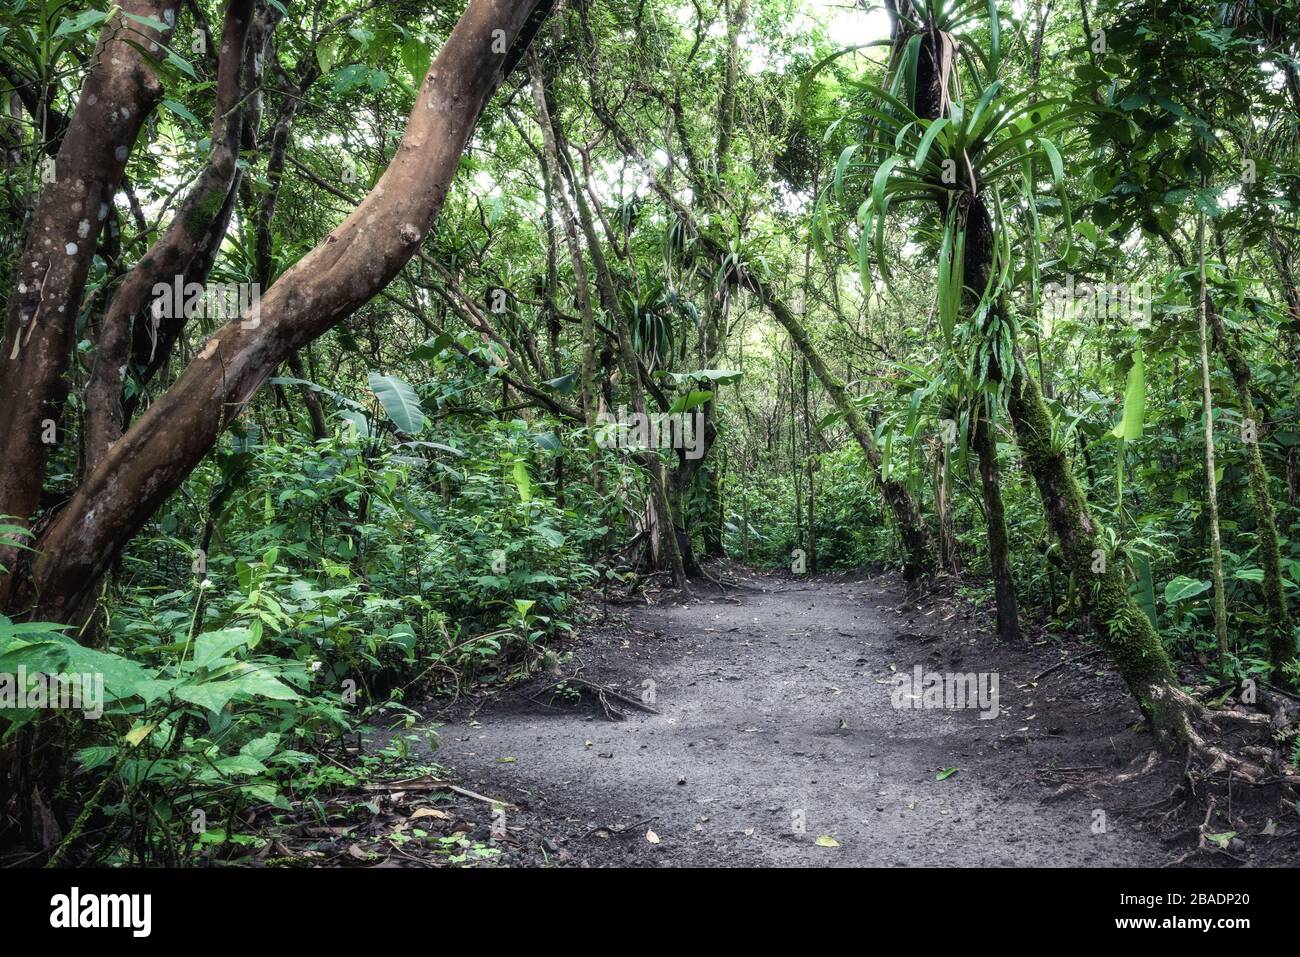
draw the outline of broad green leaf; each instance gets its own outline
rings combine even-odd
[[[369,385],[392,422],[401,432],[413,435],[421,432],[425,425],[425,415],[418,396],[410,385],[398,377],[370,372],[369,377]]]
[[[714,395],[712,391],[692,391],[675,400],[668,409],[669,414],[677,414],[689,412],[711,400]]]
[[[533,492],[531,477],[526,462],[517,459],[513,467],[512,476],[522,502],[526,504],[532,500]]]
[[[181,103],[173,99],[162,99],[162,106],[181,119],[187,124],[192,127],[198,129],[202,128],[202,123],[190,110]]]
[[[196,668],[208,667],[231,651],[247,644],[250,638],[249,629],[240,627],[205,633],[197,636],[192,664]]]
[[[545,381],[543,384],[546,388],[563,395],[571,395],[575,390],[579,381],[579,375],[576,373],[572,373],[553,379]]]
[[[1212,586],[1211,581],[1197,580],[1179,574],[1165,586],[1164,594],[1165,601],[1170,605],[1199,595],[1209,590]]]
[[[1115,438],[1131,441],[1141,438],[1143,434],[1146,396],[1146,385],[1143,352],[1139,349],[1133,353],[1133,363],[1128,374],[1122,418],[1110,434]]]
[[[104,22],[107,18],[107,13],[97,10],[87,10],[62,21],[52,34],[53,38],[85,31]]]
[[[220,712],[237,692],[231,681],[214,681],[198,684],[186,684],[175,689],[174,693],[175,697],[199,706],[213,712]]]

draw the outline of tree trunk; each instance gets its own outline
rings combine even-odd
[[[998,467],[995,432],[983,409],[979,409],[972,435],[974,448],[979,459],[979,469],[986,511],[986,521],[990,566],[994,584],[997,619],[997,633],[1001,641],[1012,641],[1020,638],[1018,607],[1011,564],[1010,549],[1003,502],[1000,490],[1000,471]]]
[[[1221,668],[1226,672],[1228,668],[1227,658],[1229,654],[1222,552],[1218,503],[1211,380],[1208,352],[1207,291],[1205,257],[1205,219],[1203,211],[1199,216],[1197,235],[1199,269],[1198,292],[1198,329],[1201,371],[1205,446],[1204,459],[1206,479],[1206,499],[1211,548],[1213,590],[1214,628],[1219,650]]]
[[[593,436],[596,424],[595,379],[595,353],[596,331],[588,276],[580,245],[573,210],[564,188],[567,181],[559,153],[553,120],[547,98],[540,59],[534,51],[529,53],[529,68],[534,104],[542,134],[545,178],[557,202],[574,276],[575,298],[581,319],[583,349],[579,380],[580,397],[589,436]],[[577,200],[582,201],[575,186],[572,190]],[[615,315],[611,321],[618,321]]]
[[[1110,660],[1114,662],[1151,725],[1162,747],[1170,748],[1187,743],[1193,734],[1190,722],[1191,699],[1178,686],[1173,667],[1154,627],[1130,595],[1125,579],[1100,546],[1098,532],[1063,449],[1053,446],[1051,418],[1039,387],[1016,346],[1007,404],[1024,464],[1039,490],[1048,524],[1059,541],[1064,564],[1078,586],[1082,607]],[[969,286],[984,289],[993,263],[994,234],[992,220],[979,197],[968,197],[965,275]],[[923,42],[918,60],[916,114],[931,119],[939,118],[944,94],[932,47]],[[902,21],[895,16],[893,22],[896,47],[904,41]],[[996,382],[1005,377],[1005,370],[998,370]],[[895,0],[887,0],[887,7],[896,10]]]
[[[260,314],[243,316],[218,329],[182,375],[112,447],[42,534],[29,567],[24,560],[0,581],[0,597],[6,613],[71,622],[112,560],[209,450],[283,359],[348,316],[385,286],[416,251],[440,211],[466,143],[487,100],[519,56],[549,8],[548,1],[472,0],[429,69],[395,157],[375,188],[325,241],[283,274],[260,301]],[[58,288],[47,282],[42,306],[40,289],[20,322],[21,305],[11,313],[9,343],[21,329],[34,330],[54,299],[71,306],[35,340],[26,334],[18,359],[6,364],[4,388],[22,399],[7,406],[5,453],[10,465],[0,473],[0,510],[29,520],[40,488],[43,460],[32,416],[62,403],[49,398],[62,389],[51,380],[50,366],[63,368],[85,273],[85,265],[76,274],[60,267]],[[133,117],[153,78],[125,44],[86,85],[128,106]],[[57,193],[38,220],[28,253],[51,258],[40,248],[76,237],[78,215],[91,199]],[[108,121],[110,110],[100,103],[92,132],[109,123],[108,147],[122,138],[121,120]],[[75,116],[63,148],[75,156],[88,137]],[[95,203],[107,196],[104,171],[85,171],[95,182]],[[127,81],[117,74],[119,61],[135,64]],[[39,361],[29,370],[30,343],[40,345]],[[105,167],[119,179],[125,154]],[[15,450],[31,453],[27,458],[12,460]],[[39,387],[45,389],[40,401],[31,400]]]
[[[588,253],[596,274],[597,291],[603,308],[617,335],[619,348],[619,363],[628,387],[634,413],[645,416],[647,408],[637,357],[628,326],[620,308],[612,276],[600,245],[590,207],[570,165],[561,163],[553,121],[546,100],[539,58],[533,53],[529,62],[535,101],[557,187],[557,193],[567,236],[573,228],[572,216],[561,184],[568,184],[578,211],[578,223],[586,240]],[[678,518],[671,502],[662,461],[656,450],[650,449],[636,457],[647,473],[655,509],[662,527],[667,524],[666,534],[660,537],[675,587],[685,587],[687,577],[678,532]],[[576,254],[577,235],[574,231],[570,239]],[[594,340],[594,321],[591,338],[585,340],[589,349]],[[585,266],[578,287],[586,283]],[[594,406],[590,421],[594,424]]]
[[[0,360],[0,516],[30,526],[37,510],[50,445],[41,441],[45,421],[59,423],[66,398],[75,327],[90,266],[133,145],[146,118],[163,94],[162,86],[135,45],[165,44],[170,38],[178,12],[173,0],[123,0],[120,12],[104,24],[85,84],[55,160],[55,179],[41,195],[19,262],[16,293],[10,299]],[[13,573],[0,580],[0,608],[11,609]],[[16,549],[0,547],[0,567],[16,568],[22,557]],[[159,31],[128,17],[147,18],[167,23],[167,29]]]
[[[725,506],[723,496],[723,484],[721,476],[722,464],[716,457],[704,474],[707,485],[708,518],[704,530],[704,558],[709,559],[718,559],[726,557],[723,539],[725,520]]]
[[[751,291],[788,332],[837,408],[864,452],[872,478],[895,519],[904,549],[904,574],[909,582],[917,583],[927,577],[932,568],[930,537],[910,492],[896,480],[883,478],[882,458],[871,431],[858,409],[849,398],[844,385],[829,369],[816,351],[803,325],[767,282],[749,271],[742,263],[735,263],[727,271],[726,282]],[[601,102],[593,80],[592,105],[597,118],[610,131],[627,154],[636,160],[665,204],[691,232],[695,240],[692,247],[714,267],[730,257],[719,242],[701,230],[689,210],[678,201],[621,126]]]
[[[472,0],[427,72],[396,156],[377,185],[348,219],[279,279],[262,300],[258,314],[244,314],[218,329],[187,369],[110,448],[40,534],[32,551],[0,555],[0,610],[11,617],[76,624],[84,617],[111,562],[209,451],[283,359],[351,314],[385,286],[411,257],[439,214],[466,143],[486,102],[525,49],[551,7],[549,0]],[[64,402],[73,331],[95,242],[144,116],[161,95],[161,86],[131,42],[165,42],[176,19],[170,2],[124,1],[124,12],[168,23],[162,33],[117,15],[104,26],[95,60],[56,161],[57,182],[42,197],[23,256],[18,296],[14,296],[7,320],[0,398],[0,511],[30,525],[34,521],[47,456],[40,439],[42,417],[57,418]],[[47,738],[52,722],[38,722],[0,750],[0,807],[26,840],[48,848],[62,830],[46,799],[58,778]]]
[[[1178,686],[1173,667],[1153,626],[1131,596],[1123,576],[1099,544],[1097,529],[1063,450],[1053,447],[1050,415],[1037,384],[1017,350],[1015,373],[1011,384],[1008,407],[1026,469],[1036,482],[1050,528],[1060,543],[1063,563],[1078,585],[1081,602],[1104,651],[1117,668],[1163,746],[1170,747],[1186,742],[1188,727],[1187,699]]]
[[[315,390],[306,385],[300,385],[299,390],[310,419],[313,439],[318,442],[329,437],[330,431],[320,402]],[[287,364],[293,377],[306,381],[310,381],[303,367],[299,354],[295,351],[289,354],[287,358]]]
[[[1282,667],[1296,658],[1297,648],[1294,627],[1284,589],[1275,509],[1260,446],[1262,424],[1253,401],[1251,372],[1245,356],[1233,341],[1220,315],[1211,302],[1207,302],[1206,307],[1210,315],[1215,348],[1222,356],[1233,377],[1243,422],[1249,480],[1255,511],[1260,561],[1264,575],[1263,588],[1268,627],[1269,656],[1275,684],[1283,681]]]
[[[804,326],[783,301],[775,297],[765,283],[753,278],[752,282],[761,299],[777,320],[789,334],[841,415],[854,438],[862,449],[873,479],[894,517],[903,545],[905,559],[904,576],[911,582],[919,582],[931,573],[933,559],[928,532],[910,493],[903,484],[892,478],[886,479],[883,473],[883,460],[871,429],[855,403],[851,400],[843,383],[827,366],[815,348]]]
[[[167,286],[172,305],[168,315],[149,314],[151,350],[165,354],[187,320],[185,296],[170,293],[191,283],[203,284],[228,223],[229,199],[238,182],[237,162],[243,130],[243,101],[250,93],[240,81],[246,76],[245,60],[253,19],[254,0],[229,0],[224,21],[212,132],[213,147],[204,168],[174,215],[169,228],[127,274],[112,299],[101,326],[92,375],[86,391],[85,450],[87,472],[100,464],[125,427],[122,400],[134,322],[145,320],[151,301],[156,309],[160,304],[154,293],[156,284]],[[159,329],[163,322],[175,327],[164,336]]]

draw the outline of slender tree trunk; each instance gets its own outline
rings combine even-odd
[[[294,122],[306,91],[320,75],[319,62],[312,54],[301,60],[292,79],[280,69],[284,85],[283,100],[272,128],[266,175],[267,186],[258,198],[252,213],[254,225],[254,279],[259,290],[267,289],[272,282],[274,269],[274,224]],[[329,437],[330,431],[318,393],[311,386],[301,384],[296,388],[307,410],[315,442]],[[289,355],[286,362],[293,377],[306,381],[311,380],[305,371],[299,353],[295,352]],[[275,8],[267,7],[268,13]]]
[[[801,360],[801,378],[804,430],[804,450],[808,484],[807,497],[807,523],[808,565],[810,574],[815,574],[818,568],[816,531],[815,526],[815,487],[814,472],[815,468],[812,452],[811,428],[812,426],[809,403],[809,376],[806,358]]]
[[[1245,356],[1235,343],[1213,303],[1207,302],[1215,348],[1223,357],[1236,386],[1243,425],[1249,481],[1256,519],[1256,534],[1263,573],[1263,588],[1268,627],[1269,656],[1275,682],[1281,683],[1282,667],[1296,658],[1297,648],[1294,625],[1284,590],[1276,512],[1270,488],[1270,481],[1260,447],[1262,423],[1253,401],[1251,372]]]
[[[582,189],[571,166],[561,162],[553,119],[547,106],[540,61],[535,52],[529,54],[535,101],[554,172],[553,183],[567,183],[578,211],[578,224],[587,242],[587,250],[596,274],[597,290],[604,310],[618,337],[620,365],[629,390],[634,412],[644,417],[648,412],[636,353],[628,327],[619,304],[612,276],[596,233],[594,220]],[[683,588],[688,580],[678,535],[678,518],[669,499],[668,485],[661,458],[656,450],[651,449],[636,457],[647,473],[655,509],[662,527],[668,525],[662,543],[675,586]],[[577,234],[563,189],[557,188],[562,220],[573,245],[576,262],[581,263],[581,255],[577,251]],[[584,266],[580,285],[586,285]],[[594,317],[590,342],[594,341]]]
[[[716,165],[719,178],[725,177],[727,171],[732,138],[734,133],[736,89],[739,69],[739,35],[746,21],[748,0],[725,0],[724,14],[727,26],[727,38],[726,69],[719,110]]]
[[[589,280],[580,244],[573,210],[565,190],[566,177],[558,150],[554,124],[547,98],[541,62],[535,50],[529,52],[529,68],[534,104],[542,133],[546,180],[556,200],[573,270],[575,296],[582,324],[583,347],[579,388],[589,436],[593,438],[596,424],[595,381],[595,350],[596,334]],[[575,199],[581,202],[578,190],[574,188]]]
[[[787,331],[839,412],[854,438],[862,449],[873,479],[894,517],[903,544],[905,560],[905,575],[910,582],[918,582],[926,577],[933,568],[930,538],[913,498],[907,488],[895,479],[884,477],[882,457],[872,431],[859,409],[849,396],[844,384],[827,366],[815,348],[805,327],[783,301],[772,295],[764,283],[754,280],[760,290],[759,295],[774,317]]]
[[[895,520],[903,545],[905,578],[917,584],[932,571],[933,558],[930,546],[930,537],[910,492],[901,482],[883,477],[882,468],[883,461],[872,432],[857,407],[850,399],[843,383],[829,369],[816,351],[804,326],[766,280],[753,274],[741,263],[729,267],[726,279],[731,285],[751,291],[791,336],[847,424],[854,438],[863,449],[872,478]],[[719,242],[701,230],[688,209],[679,202],[613,115],[603,105],[592,79],[592,106],[597,118],[614,136],[627,155],[635,158],[666,205],[691,232],[695,240],[691,247],[714,267],[730,257]]]
[[[1000,490],[1000,471],[998,465],[995,434],[984,410],[980,409],[973,428],[973,444],[979,460],[979,469],[986,511],[986,523],[990,565],[994,584],[997,619],[997,633],[1001,641],[1015,641],[1020,636],[1018,607],[1011,564],[1010,550],[1003,502]]]
[[[809,457],[806,461],[808,488],[807,521],[808,569],[810,574],[816,574],[818,567],[817,543],[815,525],[815,517],[816,513],[814,467],[813,459]]]
[[[311,423],[313,440],[319,441],[329,438],[330,432],[322,406],[315,390],[303,384],[299,389]],[[293,377],[306,381],[310,381],[304,369],[298,352],[291,352],[287,358],[287,364]]]
[[[726,558],[726,552],[724,547],[723,534],[725,522],[725,505],[723,496],[722,463],[716,456],[705,473],[708,490],[709,517],[704,530],[704,558],[709,559]]]
[[[951,481],[947,443],[940,440],[934,459],[934,475],[933,479],[940,568],[946,573],[955,575],[959,572],[960,566],[953,513],[950,504]]]
[[[983,201],[977,196],[962,194],[957,201],[963,205],[956,211],[966,235],[963,269],[967,289],[982,290],[988,287],[994,264],[995,239],[992,219]],[[937,120],[946,113],[948,72],[940,63],[940,45],[936,36],[923,37],[918,56],[914,109],[917,115],[925,119]],[[989,524],[990,558],[994,557],[994,541],[1002,550],[1009,540],[1005,524],[1005,515],[996,468],[996,443],[990,438],[993,453],[981,456],[982,489],[985,499],[985,515]],[[1009,556],[999,555],[994,569],[1000,635],[1005,625],[1018,617]],[[899,52],[904,41],[904,24],[897,16],[898,6],[892,2],[886,4],[891,13],[895,52]],[[989,382],[1002,385],[1004,374],[994,354],[986,374]],[[1000,319],[1005,322],[1005,309],[1001,307],[986,320]],[[948,215],[948,199],[939,203],[940,215]],[[983,469],[992,466],[991,481],[983,480]],[[948,56],[952,56],[951,47],[945,47]],[[964,299],[970,304],[972,298],[968,293]],[[999,578],[1004,580],[1000,588],[996,583]]]
[[[1206,499],[1211,549],[1213,588],[1214,630],[1219,650],[1221,667],[1227,672],[1229,649],[1218,502],[1213,417],[1213,404],[1209,358],[1209,338],[1207,314],[1207,291],[1205,256],[1205,219],[1203,211],[1199,216],[1197,234],[1199,278],[1198,283],[1198,326],[1201,372],[1205,446],[1204,461],[1206,477]]]

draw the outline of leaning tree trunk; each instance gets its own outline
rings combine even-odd
[[[285,357],[339,323],[386,286],[416,251],[440,212],[465,145],[487,100],[521,52],[514,46],[535,12],[547,9],[546,0],[518,3],[507,0],[472,0],[427,73],[395,157],[373,190],[340,226],[280,277],[261,300],[259,316],[242,316],[217,329],[177,381],[150,406],[83,482],[41,536],[27,576],[10,572],[6,610],[58,621],[68,620],[117,554],[214,445]],[[28,462],[19,471],[34,471]]]
[[[749,271],[743,263],[733,263],[726,273],[725,281],[735,287],[749,290],[788,332],[846,422],[854,438],[862,448],[873,480],[894,517],[904,549],[904,573],[909,582],[918,583],[928,576],[933,566],[930,537],[914,500],[905,485],[883,474],[883,459],[873,434],[860,411],[850,398],[844,384],[826,365],[817,352],[805,328],[790,308],[765,280]],[[695,240],[692,250],[714,268],[729,258],[729,253],[718,241],[700,229],[693,215],[679,200],[601,101],[593,78],[591,87],[593,112],[629,156],[635,159],[666,206],[689,230]]]
[[[94,470],[124,430],[123,389],[131,346],[133,323],[144,321],[156,285],[203,283],[228,224],[231,193],[236,188],[244,103],[252,93],[241,80],[252,76],[245,64],[253,20],[254,0],[229,0],[222,33],[210,151],[207,162],[164,233],[126,275],[107,309],[96,344],[95,362],[86,395],[85,456],[87,470]],[[164,353],[186,322],[183,295],[165,321],[177,327],[161,335],[162,318],[152,315],[151,347]]]
[[[1040,390],[1017,350],[1015,370],[1007,403],[1026,469],[1036,482],[1050,528],[1060,543],[1063,563],[1076,581],[1083,607],[1105,652],[1116,667],[1164,746],[1169,747],[1186,741],[1189,726],[1185,695],[1179,690],[1173,667],[1152,624],[1133,599],[1121,571],[1100,546],[1098,530],[1064,452],[1053,444],[1051,419]]]
[[[825,363],[802,323],[783,301],[773,295],[767,285],[754,277],[749,281],[774,317],[787,331],[839,412],[863,452],[878,489],[894,516],[905,554],[905,575],[909,581],[917,582],[926,577],[932,569],[933,558],[929,535],[911,494],[905,485],[895,479],[885,477],[883,459],[871,428],[857,406],[850,397],[844,384]]]
[[[1051,418],[1040,389],[1017,346],[1007,404],[1025,467],[1038,488],[1048,524],[1061,546],[1062,561],[1079,589],[1082,607],[1108,657],[1113,661],[1164,747],[1186,742],[1190,729],[1186,695],[1178,687],[1173,666],[1154,627],[1132,598],[1120,568],[1101,547],[1098,530],[1064,451],[1053,443]],[[993,251],[996,245],[992,219],[980,198],[970,199],[966,220],[966,271],[975,283],[986,282],[993,265]],[[996,381],[1003,381],[1006,371],[993,364]],[[988,502],[1002,506],[999,490]],[[997,314],[1005,316],[1005,304],[999,304]],[[1000,534],[1006,535],[1004,519]]]
[[[322,243],[285,272],[262,299],[258,316],[242,315],[217,330],[182,374],[118,440],[39,534],[32,551],[0,555],[0,610],[11,617],[77,623],[113,560],[212,448],[286,356],[342,321],[386,286],[418,249],[440,212],[466,144],[486,102],[523,53],[551,6],[550,0],[472,0],[426,74],[396,155],[375,188]],[[170,2],[125,1],[124,11],[170,24],[165,34],[116,16],[104,28],[93,68],[59,154],[58,180],[42,199],[24,252],[20,286],[8,313],[0,390],[0,510],[30,525],[35,517],[46,459],[40,436],[42,417],[57,417],[62,407],[75,324],[98,231],[146,112],[160,96],[162,88],[124,31],[144,31],[147,42],[165,42],[176,17]],[[51,785],[48,750],[30,733],[0,750],[0,807],[32,839],[47,845],[58,829],[40,792]]]
[[[581,185],[571,166],[561,161],[553,118],[547,102],[539,57],[534,52],[530,57],[530,68],[535,104],[543,130],[543,137],[562,215],[575,257],[575,273],[581,260],[573,218],[564,193],[564,184],[568,185],[577,210],[577,225],[581,229],[596,276],[597,291],[603,309],[617,334],[619,364],[628,388],[634,412],[642,416],[647,415],[647,406],[636,353],[626,320],[620,307],[614,281],[596,232],[594,219]],[[677,532],[677,521],[668,491],[668,482],[661,458],[654,448],[635,456],[647,474],[653,506],[661,527],[668,526],[660,541],[674,585],[681,588],[687,584],[687,574]],[[586,284],[585,267],[582,275],[576,277],[579,289]],[[594,340],[594,331],[591,339],[586,339],[588,350]]]

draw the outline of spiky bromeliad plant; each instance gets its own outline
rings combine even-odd
[[[1036,209],[1033,164],[1045,160],[1061,202],[1064,251],[1068,251],[1072,225],[1061,154],[1052,139],[1073,116],[1099,107],[1058,100],[1031,101],[1029,91],[1011,95],[997,77],[1002,62],[1001,19],[995,0],[885,0],[895,25],[884,83],[855,82],[862,140],[841,153],[830,189],[837,201],[848,205],[850,188],[858,184],[868,194],[857,210],[859,267],[867,283],[872,253],[884,283],[891,281],[884,246],[884,225],[892,209],[918,200],[934,206],[941,224],[937,269],[937,313],[949,347],[959,340],[970,347],[968,377],[984,392],[1004,396],[1025,467],[1035,479],[1049,524],[1061,545],[1061,555],[1081,588],[1088,620],[1165,747],[1190,746],[1246,776],[1261,777],[1262,770],[1207,744],[1195,725],[1211,719],[1181,688],[1157,632],[1132,598],[1118,562],[1107,561],[1100,533],[1064,452],[1051,443],[1052,419],[1039,387],[1019,355],[1015,327],[1006,305],[1012,282],[1012,244],[1002,194],[1015,190],[1033,215]],[[827,229],[829,197],[823,197],[817,222]],[[969,40],[975,27],[983,27],[987,50]],[[974,105],[963,90],[963,78],[970,89]]]

